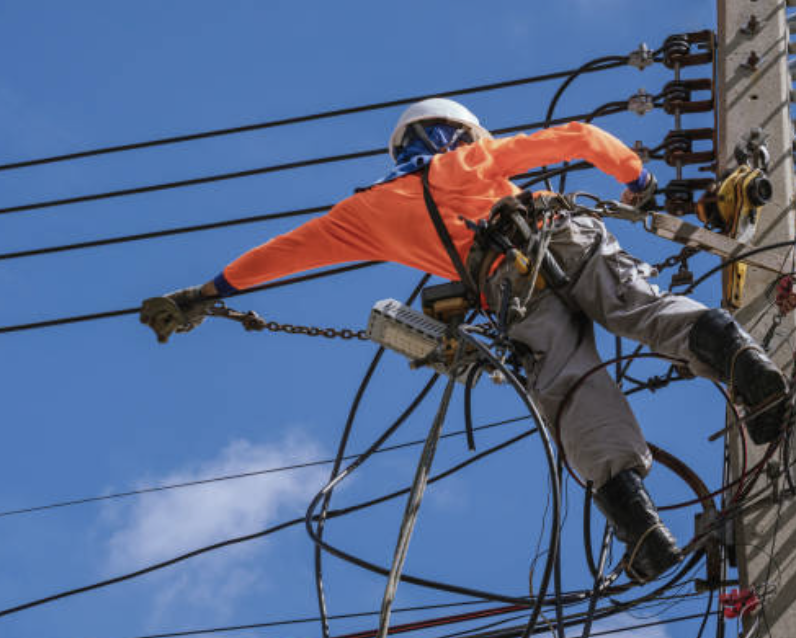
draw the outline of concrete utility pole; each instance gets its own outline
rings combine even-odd
[[[734,146],[753,128],[760,127],[768,135],[767,144],[771,156],[769,173],[774,192],[772,200],[763,209],[753,244],[760,245],[794,239],[794,199],[793,132],[790,115],[791,81],[788,65],[789,35],[786,7],[796,6],[795,0],[718,0],[718,49],[717,148],[719,172],[737,166],[733,157]],[[787,487],[782,478],[763,472],[757,488],[776,482],[774,496],[759,507],[735,519],[734,532],[741,587],[754,586],[765,603],[764,613],[743,619],[746,632],[757,622],[761,623],[753,635],[793,638],[796,634],[796,500],[780,488]],[[769,286],[777,277],[750,267],[743,293],[742,305],[735,317],[760,341],[768,330],[777,311],[773,306],[773,294]],[[768,352],[783,370],[790,374],[794,354],[789,342],[794,341],[794,322],[792,313],[777,327]],[[738,435],[732,433],[729,446],[732,479],[740,474]],[[787,249],[780,249],[784,273],[794,270],[793,256]],[[749,466],[759,461],[765,449],[750,443]]]

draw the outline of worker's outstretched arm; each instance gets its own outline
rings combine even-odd
[[[448,157],[441,158],[450,171],[466,171],[474,164],[483,165],[474,154],[482,153],[482,146],[493,159],[492,164],[485,171],[484,178],[507,177],[522,173],[533,168],[565,161],[584,160],[592,164],[601,171],[613,177],[627,188],[622,198],[633,205],[641,202],[632,194],[654,190],[654,181],[646,170],[637,154],[616,137],[598,127],[584,123],[574,122],[561,126],[542,130],[529,135],[522,134],[509,137],[483,140]]]
[[[359,216],[354,212],[355,205],[348,199],[335,206],[328,214],[310,221],[288,233],[274,238],[242,255],[227,266],[218,276],[202,285],[179,290],[164,296],[145,300],[141,309],[140,320],[153,329],[161,342],[165,342],[173,332],[185,332],[199,325],[215,299],[291,274],[333,264],[378,258],[377,248]]]

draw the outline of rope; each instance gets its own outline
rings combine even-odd
[[[626,570],[634,579],[641,583],[645,583],[648,579],[641,577],[632,566],[643,543],[652,532],[657,529],[665,529],[664,524],[659,521],[648,528],[641,536],[635,544],[626,565]]]

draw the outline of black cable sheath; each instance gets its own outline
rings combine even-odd
[[[463,401],[464,405],[464,412],[465,428],[467,439],[467,446],[470,451],[476,451],[476,446],[474,436],[474,430],[472,416],[472,393],[476,378],[480,372],[482,367],[480,363],[473,364],[466,377]]]
[[[0,610],[0,617],[6,616],[62,599],[90,591],[102,588],[139,577],[159,570],[200,555],[226,547],[264,537],[301,523],[305,519],[301,517],[282,523],[259,532],[226,540],[191,551],[162,562],[150,565],[142,569],[119,576],[85,586],[65,591],[9,608]]]
[[[540,615],[554,567],[559,548],[560,525],[561,519],[561,495],[556,468],[555,454],[552,447],[551,438],[543,419],[533,400],[514,375],[501,360],[494,356],[486,346],[467,331],[465,326],[459,326],[458,333],[473,346],[503,374],[524,404],[536,422],[547,460],[551,486],[552,498],[552,510],[550,539],[545,567],[536,598],[523,638],[528,638],[532,632]]]
[[[340,439],[329,481],[333,481],[336,477],[345,456],[347,445],[359,405],[385,351],[385,347],[381,346],[373,357],[357,390],[349,411],[344,429]],[[319,621],[323,638],[328,638],[330,633],[324,590],[323,579],[322,553],[317,544],[314,548],[314,562],[316,595],[319,611]],[[316,533],[322,537],[331,500],[332,492],[330,491],[324,499],[316,525]],[[416,288],[416,293],[422,288],[422,284]]]
[[[349,439],[358,410],[365,393],[385,351],[385,347],[380,347],[377,351],[367,369],[359,385],[349,410],[345,425],[338,445],[338,449],[330,475],[329,482],[333,481],[338,474],[345,455]],[[320,546],[314,545],[314,560],[316,591],[319,609],[321,630],[323,638],[328,638],[329,630],[323,582],[322,553]],[[325,522],[331,501],[333,490],[329,490],[324,499],[316,526],[316,532],[319,538],[323,537]],[[424,274],[420,279],[407,299],[406,305],[411,306],[430,278],[430,274]]]
[[[402,582],[456,594],[497,602],[528,605],[529,602],[527,598],[498,594],[417,577],[404,573],[401,577]],[[313,541],[318,543],[327,552],[340,559],[372,572],[386,577],[390,574],[388,569],[365,560],[331,545],[326,541],[315,538],[312,526],[307,524],[305,518],[305,528]],[[474,455],[459,464],[440,474],[429,479],[429,484],[437,482],[486,457],[514,444],[536,432],[536,428],[522,433],[502,443]],[[335,516],[343,516],[353,512],[374,506],[409,493],[409,487],[394,492],[348,508],[338,508],[335,512]],[[323,491],[314,497],[315,503],[311,503],[307,513],[312,512],[323,497]]]
[[[133,579],[143,575],[157,571],[197,556],[233,545],[261,538],[304,522],[306,517],[302,516],[255,533],[229,539],[188,552],[162,562],[153,564],[139,570],[89,585],[65,591],[6,609],[0,610],[0,617],[16,613],[51,602]],[[433,588],[437,588],[463,594],[467,596],[516,604],[527,604],[527,600],[522,598],[489,596],[475,590],[451,587],[437,587],[437,582],[412,578],[404,575],[403,580]],[[431,479],[429,483],[441,480],[467,466],[507,447],[532,434],[535,430],[529,430],[477,455]],[[409,487],[390,494],[354,505],[329,512],[327,518],[335,518],[368,508],[408,493]],[[427,384],[428,390],[432,384]]]
[[[603,581],[603,575],[608,553],[611,545],[612,535],[610,526],[606,521],[601,547],[598,566],[594,572],[594,577],[592,589],[581,638],[589,638],[599,596]],[[589,537],[589,547],[592,541]]]
[[[544,128],[548,128],[551,124],[555,109],[560,99],[568,87],[581,75],[586,72],[591,68],[605,62],[620,62],[627,65],[628,56],[607,56],[589,61],[574,71],[562,82],[549,103],[546,115]],[[545,178],[545,183],[548,191],[554,191],[549,178]],[[559,192],[562,192],[563,187],[560,183]],[[561,179],[563,180],[566,173],[563,173]],[[543,172],[547,167],[542,167]]]
[[[160,138],[139,142],[97,148],[35,159],[12,162],[0,165],[1,171],[54,163],[100,155],[181,143],[197,140],[267,129],[394,107],[401,106],[432,97],[452,97],[513,87],[557,79],[568,76],[573,71],[561,71],[536,76],[492,83],[466,88],[416,96],[352,107],[323,111],[301,116],[296,116],[240,126],[223,128],[188,134]],[[599,71],[624,65],[624,62],[601,66],[590,71]]]

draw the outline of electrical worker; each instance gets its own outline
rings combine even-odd
[[[429,216],[421,180],[424,169],[431,193],[457,252],[464,261],[475,239],[465,222],[486,220],[495,201],[521,192],[508,178],[531,168],[580,158],[624,184],[623,201],[637,206],[654,197],[655,181],[634,152],[610,134],[592,125],[577,123],[495,140],[467,108],[449,99],[429,99],[411,105],[400,117],[388,144],[395,166],[384,179],[335,205],[330,212],[242,254],[209,283],[168,294],[174,309],[148,313],[144,304],[141,319],[160,333],[189,331],[203,320],[207,308],[219,297],[298,272],[342,262],[373,260],[397,262],[453,281],[460,278]],[[626,253],[599,219],[563,214],[556,220],[549,249],[570,280],[561,290],[545,289],[533,295],[525,314],[509,327],[508,336],[524,345],[528,389],[551,423],[572,386],[599,363],[592,321],[596,321],[614,334],[640,341],[657,352],[686,361],[694,373],[725,381],[750,411],[781,400],[746,423],[752,439],[759,445],[776,439],[784,428],[787,381],[752,338],[724,310],[708,309],[690,298],[661,292],[647,281],[651,267]],[[682,559],[675,539],[661,521],[642,481],[653,461],[636,420],[622,392],[604,368],[588,376],[562,412],[557,435],[571,465],[596,488],[595,501],[627,548],[625,569],[636,581],[649,581]]]

